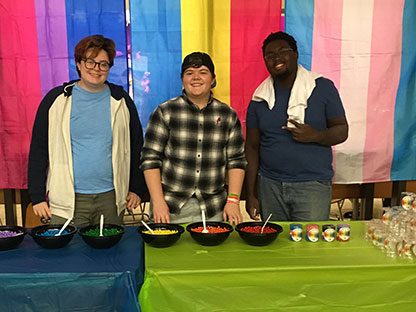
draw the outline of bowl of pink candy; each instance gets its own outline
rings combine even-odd
[[[12,249],[17,248],[19,244],[23,241],[24,237],[27,233],[27,231],[25,228],[18,226],[0,226],[0,250],[8,250]]]

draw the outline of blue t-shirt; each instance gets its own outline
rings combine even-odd
[[[261,133],[259,159],[259,174],[266,177],[277,181],[286,182],[313,181],[330,181],[333,175],[332,160],[332,151],[331,147],[313,143],[301,143],[293,140],[289,131],[280,128],[287,125],[287,111],[291,88],[280,88],[275,85],[275,105],[271,111],[265,101],[259,102],[251,101],[248,108],[246,124],[247,128],[258,128]],[[317,78],[316,86],[308,100],[307,107],[305,111],[305,123],[317,130],[326,130],[328,120],[346,115],[345,114],[339,94],[332,81],[325,78]]]
[[[85,194],[93,194],[105,192],[114,189],[113,181],[112,158],[112,139],[111,112],[110,99],[111,95],[108,86],[102,91],[98,92],[90,92],[82,88],[76,84],[73,89],[72,94],[72,101],[70,122],[71,144],[73,161],[74,181],[75,192]]]

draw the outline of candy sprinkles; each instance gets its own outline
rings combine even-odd
[[[7,231],[0,231],[0,238],[4,238],[13,237],[20,235],[22,235],[25,233],[21,232],[9,231],[5,230]]]
[[[154,229],[152,234],[149,230],[146,230],[141,233],[147,234],[162,235],[169,235],[178,233],[178,231],[176,230],[160,229]]]
[[[104,227],[103,232],[103,236],[111,236],[116,235],[123,232],[123,231],[116,228],[106,229]],[[100,236],[100,230],[99,228],[95,228],[85,232],[84,234],[88,236]]]
[[[46,231],[41,233],[36,233],[37,236],[49,237],[54,236],[61,230],[58,229],[50,229]],[[69,232],[65,230],[61,233],[61,236],[69,234]]]
[[[226,228],[223,228],[219,226],[215,227],[213,226],[207,226],[208,233],[221,233],[228,232],[230,231]],[[202,227],[198,227],[194,228],[191,228],[191,231],[196,232],[202,233],[202,232],[204,228]]]
[[[247,226],[242,228],[241,227],[241,231],[245,232],[250,233],[260,234],[261,232],[262,227],[260,226]],[[277,230],[273,228],[266,226],[263,230],[263,234],[273,233],[277,232]]]

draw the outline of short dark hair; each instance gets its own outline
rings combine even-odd
[[[279,40],[283,40],[287,42],[294,52],[297,52],[297,44],[295,38],[290,35],[284,32],[280,31],[279,32],[271,33],[263,42],[262,50],[263,52],[263,57],[264,55],[266,46],[273,41]]]
[[[93,36],[88,36],[80,40],[75,47],[74,57],[77,63],[81,62],[81,60],[86,58],[86,54],[88,50],[92,49],[92,54],[88,57],[96,57],[99,53],[102,50],[106,51],[108,55],[109,59],[110,67],[112,67],[114,63],[114,59],[116,55],[115,43],[112,39],[106,38],[102,35],[91,35]],[[81,75],[79,70],[77,66],[77,72],[80,77]]]
[[[215,67],[211,58],[208,54],[201,52],[194,52],[186,56],[182,64],[181,71],[181,78],[183,78],[184,73],[187,68],[191,67],[198,68],[204,65],[205,66],[209,69],[213,77],[215,78]]]

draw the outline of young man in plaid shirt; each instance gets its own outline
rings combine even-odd
[[[236,113],[230,106],[219,101],[213,97],[211,89],[215,82],[215,74],[214,65],[209,55],[201,52],[195,52],[188,55],[183,61],[181,75],[184,90],[181,95],[159,105],[152,114],[147,129],[141,159],[141,165],[152,200],[151,212],[155,222],[178,223],[201,221],[201,211],[205,212],[209,221],[225,221],[237,224],[243,221],[239,205],[239,198],[244,178],[246,162],[244,152],[244,140],[240,122]],[[228,196],[225,186],[228,172]]]

